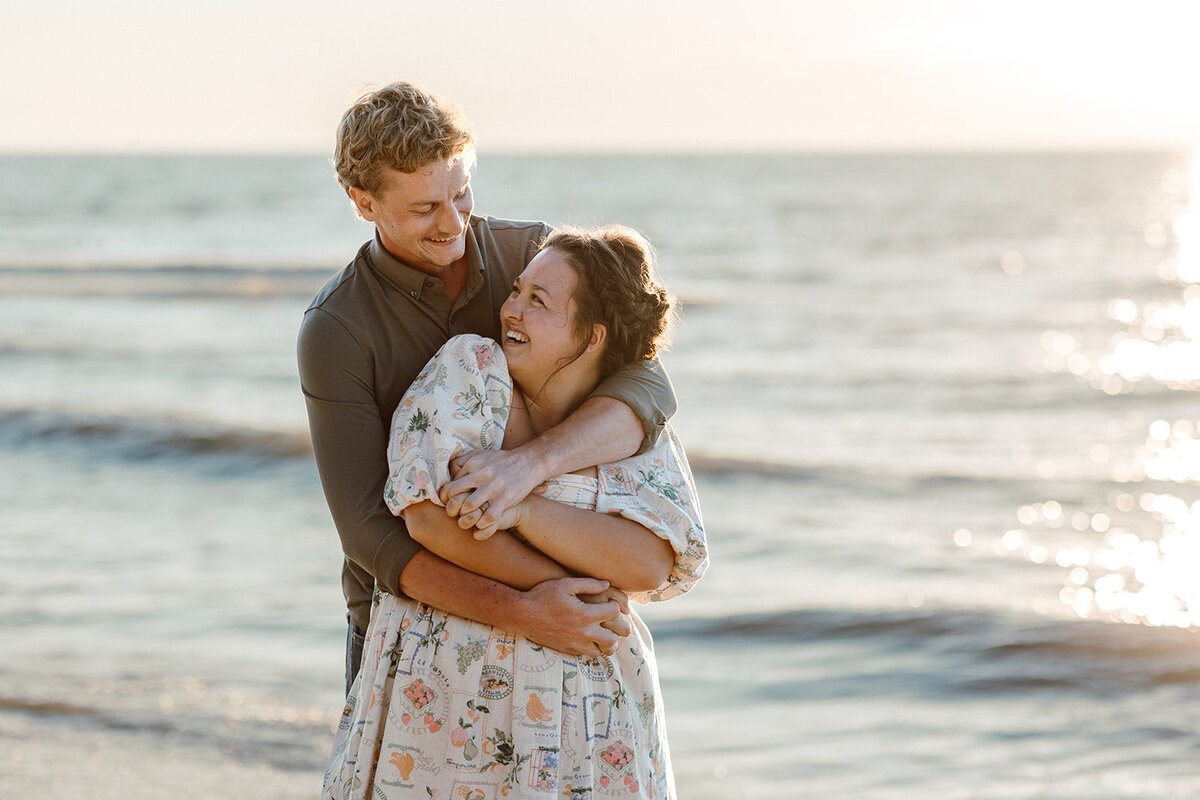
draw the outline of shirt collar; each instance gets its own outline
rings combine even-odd
[[[382,278],[399,290],[415,298],[420,298],[425,287],[437,279],[405,264],[390,253],[383,245],[377,231],[369,245],[368,258],[371,265]],[[472,217],[468,224],[465,253],[468,269],[467,283],[459,301],[466,301],[478,291],[482,284],[482,274],[485,269],[481,252],[475,237]]]
[[[397,289],[414,297],[419,296],[429,276],[403,263],[385,249],[377,232],[369,245],[368,257],[371,265],[378,274]]]

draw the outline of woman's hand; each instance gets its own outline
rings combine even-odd
[[[476,528],[485,540],[497,530],[510,528],[514,525],[501,524],[505,516],[548,476],[542,474],[543,470],[527,452],[516,450],[476,450],[455,457],[450,463],[451,474],[454,479],[439,490],[439,496],[445,505],[446,513],[457,518],[459,526],[465,530]]]
[[[485,541],[499,530],[507,530],[518,528],[524,519],[528,509],[527,498],[501,513],[494,523],[484,528],[476,528],[473,532],[474,539],[478,541]],[[463,526],[463,519],[469,523],[473,520],[477,522],[482,513],[479,509],[459,518],[459,525]]]

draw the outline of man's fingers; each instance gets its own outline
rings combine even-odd
[[[465,475],[470,473],[472,466],[472,456],[477,451],[470,451],[468,452],[463,452],[453,458],[450,463],[451,468],[456,477],[460,477],[458,473]]]
[[[494,497],[490,487],[477,487],[469,478],[448,482],[439,491],[439,496],[444,504],[448,514],[459,517],[477,511],[482,515],[491,511],[491,515],[484,525],[493,524],[506,507],[499,499]],[[478,523],[480,517],[477,516],[473,525]],[[493,509],[492,505],[495,500],[497,507]]]
[[[601,602],[588,604],[582,611],[588,618],[598,623],[620,620],[622,616],[620,612],[620,606],[614,601],[605,601]]]
[[[571,594],[578,596],[587,603],[590,599],[582,595],[600,595],[611,586],[607,580],[587,577],[572,577],[561,579],[567,591]],[[591,602],[601,602],[598,600],[591,600]]]
[[[601,626],[609,631],[617,637],[623,638],[629,635],[632,631],[628,622],[623,619],[616,619],[607,621],[601,623]]]
[[[452,516],[459,516],[476,508],[477,504],[467,502],[474,492],[474,488],[464,482],[454,481],[443,486],[439,493],[448,514]]]
[[[476,523],[476,527],[481,529],[494,528],[502,515],[507,509],[500,507],[498,502],[487,502],[480,507],[482,512]]]
[[[615,636],[623,638],[632,634],[632,627],[628,620],[623,615],[604,623],[604,627],[613,633]]]
[[[618,643],[618,636],[611,631],[602,626],[593,635],[593,641],[600,653],[607,655],[612,655],[616,651]]]

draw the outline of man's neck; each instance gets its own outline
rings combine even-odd
[[[442,282],[447,296],[452,304],[453,304],[466,285],[468,271],[465,256],[439,272],[436,276]]]

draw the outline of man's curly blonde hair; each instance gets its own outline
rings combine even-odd
[[[384,170],[388,168],[410,174],[429,164],[461,157],[469,158],[474,156],[474,140],[465,119],[458,107],[406,82],[396,82],[363,94],[344,114],[338,128],[333,160],[339,183],[348,193],[353,187],[375,194],[384,188]]]

